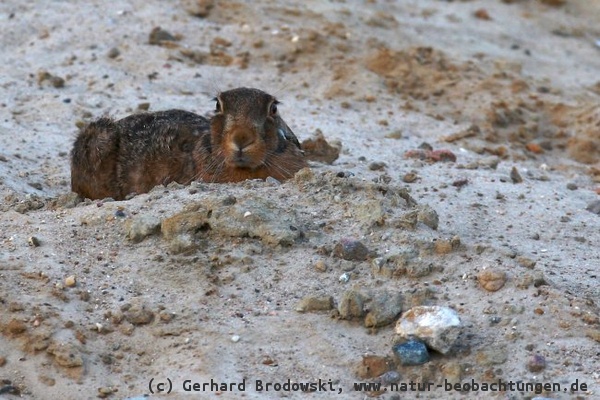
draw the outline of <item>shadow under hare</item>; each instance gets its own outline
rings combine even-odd
[[[109,118],[101,118],[82,129],[75,141],[71,154],[71,185],[73,191],[86,198],[99,199],[109,197],[120,200],[133,193],[144,193],[156,186],[176,182],[186,185],[195,180],[207,182],[237,182],[249,179],[265,179],[270,176],[281,181],[291,178],[297,171],[308,166],[297,138],[279,115],[276,98],[261,90],[249,88],[238,88],[220,93],[217,97],[215,115],[209,119],[193,113],[177,109],[157,112],[136,114],[116,121]]]

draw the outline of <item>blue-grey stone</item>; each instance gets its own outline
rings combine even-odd
[[[420,365],[425,363],[429,361],[429,355],[426,347],[424,343],[416,340],[410,340],[404,343],[395,345],[392,349],[394,353],[399,359],[402,365]]]

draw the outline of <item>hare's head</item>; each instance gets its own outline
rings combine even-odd
[[[279,103],[275,97],[258,89],[246,88],[238,88],[220,93],[216,98],[216,110],[211,122],[211,138],[213,154],[218,153],[223,159],[225,165],[229,168],[253,169],[263,166],[271,156],[285,152],[288,146],[300,147],[295,136],[279,115],[278,110]]]

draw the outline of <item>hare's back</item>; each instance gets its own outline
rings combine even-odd
[[[159,112],[135,114],[117,121],[122,136],[125,136],[124,140],[129,139],[133,141],[140,139],[145,139],[154,141],[159,140],[161,136],[175,136],[179,133],[192,134],[199,137],[209,130],[209,121],[204,117],[188,111],[173,109]]]

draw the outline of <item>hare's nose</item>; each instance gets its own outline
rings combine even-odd
[[[251,132],[247,130],[239,130],[234,132],[232,136],[232,141],[231,143],[234,151],[242,151],[251,145],[255,142],[255,135]]]

